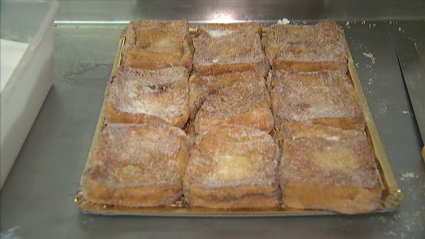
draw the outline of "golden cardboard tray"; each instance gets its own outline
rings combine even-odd
[[[78,189],[74,201],[81,211],[88,214],[109,215],[157,216],[178,217],[273,217],[296,216],[333,215],[338,215],[339,213],[323,210],[305,210],[286,208],[264,209],[260,210],[256,209],[240,209],[224,210],[186,207],[183,198],[178,202],[170,207],[134,208],[119,206],[104,205],[92,203],[88,201],[84,198],[80,189]],[[400,205],[403,199],[403,195],[397,183],[372,116],[367,103],[351,54],[349,53],[348,67],[350,76],[364,112],[366,121],[366,132],[370,137],[373,145],[375,157],[381,177],[383,188],[380,207],[376,210],[369,213],[379,213],[393,211]],[[104,125],[104,105],[103,103],[100,113],[90,148],[89,153],[93,151]],[[119,43],[111,74],[114,74],[116,70],[121,63],[121,51],[125,41],[125,37],[121,36]],[[84,169],[83,176],[90,163],[88,158]],[[194,36],[197,32],[197,29],[191,28],[190,31]],[[267,30],[263,27],[263,33]]]

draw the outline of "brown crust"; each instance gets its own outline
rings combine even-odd
[[[243,73],[236,72],[238,73],[231,73],[214,76],[203,76],[197,73],[192,74],[189,80],[189,112],[190,110],[189,119],[195,119],[197,113],[202,104],[206,100],[209,95],[214,93],[221,88],[227,86],[240,79]]]
[[[338,70],[345,73],[349,71],[348,70],[347,62],[302,62],[288,61],[280,59],[276,59],[273,61],[272,68],[275,69],[279,69],[291,72],[310,72],[326,70]]]
[[[128,113],[124,112],[120,112],[116,110],[112,103],[107,102],[105,105],[104,112],[106,120],[106,122],[111,123],[130,123],[137,124],[146,123],[150,122],[163,123],[167,124],[167,121],[158,117],[149,115],[139,114]],[[174,124],[181,120],[175,119],[174,122],[170,122],[170,125]]]
[[[380,177],[376,166],[371,143],[364,132],[352,131],[346,131],[335,128],[317,125],[294,128],[291,137],[285,138],[283,146],[284,150],[281,158],[280,173],[280,181],[283,195],[282,199],[285,206],[300,209],[310,209],[331,210],[343,213],[363,213],[372,211],[379,206],[381,195]]]
[[[154,122],[165,123],[182,128],[186,124],[189,114],[188,71],[182,67],[176,67],[153,70],[143,69],[126,66],[122,66],[117,69],[115,74],[107,85],[105,97],[105,120],[109,123],[141,123]]]
[[[81,187],[84,198],[93,203],[111,205],[115,205],[131,207],[144,207],[169,206],[180,198],[183,194],[182,178],[185,170],[188,156],[188,144],[187,137],[181,129],[163,124],[152,123],[148,124],[110,124],[105,126],[99,139],[88,159],[89,165],[83,176]],[[164,145],[169,146],[164,149]]]
[[[273,115],[271,111],[271,103],[264,79],[251,71],[252,72],[245,72],[240,74],[241,78],[231,84],[218,89],[214,94],[209,95],[203,103],[198,112],[195,121],[195,128],[198,134],[204,132],[210,128],[218,125],[227,124],[235,124],[253,127],[269,133],[274,127],[274,122]]]
[[[291,128],[297,126],[297,124],[314,125],[318,124],[328,126],[349,130],[365,131],[365,118],[354,89],[345,73],[338,71],[306,72],[294,73],[279,71],[272,71],[272,86],[271,95],[272,107],[275,118],[277,128],[285,135],[290,135]]]
[[[203,75],[218,75],[228,73],[236,72],[240,72],[252,70],[261,75],[265,76],[267,73],[269,67],[267,62],[265,59],[263,60],[251,63],[247,62],[241,63],[233,63],[217,64],[213,63],[205,65],[198,64],[194,64],[194,66],[197,72]]]
[[[186,20],[175,20],[171,21],[133,21],[129,23],[126,33],[126,41],[123,48],[122,59],[122,65],[148,69],[157,69],[175,66],[183,66],[190,72],[192,69],[192,61],[194,49],[192,39],[189,32],[188,23]]]
[[[175,184],[143,186],[144,187],[133,187],[117,188],[92,179],[89,177],[85,177],[84,183],[82,189],[83,190],[85,199],[93,203],[105,205],[111,205],[131,207],[148,207],[169,206],[179,200],[182,195],[182,186],[181,182],[176,182]]]
[[[371,189],[367,188],[341,187],[330,185],[315,184],[299,182],[287,182],[282,185],[284,189],[283,202],[286,207],[300,209],[312,209],[329,210],[347,214],[355,214],[371,212],[379,207],[381,195],[381,189],[378,185]]]
[[[271,132],[274,127],[274,123],[273,116],[270,109],[271,108],[262,107],[258,108],[255,108],[247,112],[240,114],[223,118],[212,118],[203,115],[205,114],[202,110],[199,112],[195,121],[195,128],[197,133],[201,133],[206,131],[212,127],[224,124],[232,124],[243,125],[251,127],[267,132]]]
[[[211,129],[204,134],[198,137],[195,144],[191,149],[191,154],[184,178],[184,194],[191,206],[201,207],[222,208],[226,209],[235,208],[266,208],[277,207],[279,203],[280,191],[278,187],[277,174],[277,169],[279,152],[278,147],[269,134],[262,131],[249,127],[234,125],[222,125]]]
[[[275,70],[281,70],[299,72],[327,70],[340,70],[344,72],[348,71],[347,63],[348,61],[348,49],[342,29],[332,20],[324,20],[313,26],[297,25],[275,25],[270,28],[266,35],[266,54],[269,61]]]
[[[288,121],[284,119],[281,122],[276,128],[284,135],[289,136],[295,132],[299,127],[312,127],[315,125],[320,125],[339,128],[345,130],[349,130],[364,131],[364,122],[365,120],[363,116],[356,118],[349,117],[333,118],[329,118],[331,117],[309,120],[300,122],[292,121]]]
[[[144,51],[136,47],[125,47],[127,48],[123,51],[122,66],[130,66],[139,68],[150,69],[157,69],[170,67],[175,66],[182,66],[186,68],[190,72],[192,69],[192,55],[190,52],[186,52],[181,58],[176,58],[164,53],[160,53]]]
[[[202,75],[215,75],[233,72],[237,72],[253,70],[263,77],[267,74],[269,67],[268,63],[262,48],[261,37],[261,28],[259,23],[242,23],[240,24],[214,24],[202,25],[199,29],[199,35],[197,44],[195,46],[195,51],[193,63],[195,70]]]
[[[187,195],[185,198],[187,203],[188,203],[193,207],[200,207],[218,209],[242,209],[246,208],[253,209],[261,209],[278,208],[280,201],[280,191],[278,191],[274,194],[269,195],[265,195],[258,191],[258,187],[253,194],[249,194],[239,198],[235,198],[231,196],[221,199],[217,199],[209,195],[225,194],[228,195],[225,189],[221,189],[213,190],[213,192],[206,195],[201,194],[206,191],[205,189],[193,187],[187,189]],[[228,188],[227,191],[233,191],[237,191],[236,192],[247,189],[239,187],[241,188]],[[196,193],[199,192],[200,194]]]
[[[260,81],[264,79],[259,76],[254,76],[255,74],[249,71],[245,71],[243,72],[237,72],[229,73],[218,75],[211,75],[207,76],[201,75],[197,73],[192,74],[189,80],[189,101],[190,119],[195,119],[197,113],[199,109],[204,102],[211,94],[215,94],[223,88],[228,87],[234,83],[234,82],[239,81],[245,78],[256,77]]]

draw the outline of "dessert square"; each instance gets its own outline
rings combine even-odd
[[[280,183],[282,191],[282,199],[284,207],[300,209],[308,209],[329,210],[347,214],[366,213],[376,209],[380,206],[381,190],[380,175],[377,168],[371,143],[365,132],[361,132],[350,130],[345,130],[318,125],[313,126],[299,126],[293,130],[292,136],[284,141],[280,165]]]
[[[269,133],[274,127],[274,119],[271,110],[271,103],[264,78],[252,71],[240,73],[240,79],[230,84],[219,89],[214,93],[209,95],[202,104],[196,116],[195,123],[196,132],[199,134],[206,131],[210,128],[218,125],[229,124],[237,124],[256,128]]]
[[[151,70],[137,68],[126,66],[120,66],[117,70],[114,76],[112,76],[106,88],[105,103],[105,120],[109,123],[135,123],[158,122],[164,123],[179,127],[183,127],[188,120],[189,112],[188,100],[189,102],[188,83],[189,74],[185,67],[176,67]]]
[[[254,208],[258,209],[273,208],[278,207],[280,199],[280,193],[277,176],[279,152],[279,148],[269,134],[254,128],[236,125],[223,125],[212,129],[197,138],[195,145],[191,148],[190,157],[184,178],[184,190],[185,198],[191,207],[202,207],[220,209]]]
[[[365,120],[364,115],[353,86],[346,74],[339,71],[331,71],[309,72],[292,73],[283,71],[272,71],[272,90],[271,88],[272,109],[274,114],[277,128],[285,135],[288,135],[291,127],[296,124],[319,124],[344,129],[349,129],[361,131],[365,130]]]
[[[177,66],[183,66],[190,72],[192,69],[192,58],[194,49],[188,26],[187,20],[173,20],[171,21],[133,21],[129,23],[125,34],[126,38],[123,48],[122,61],[122,65],[142,68],[147,69],[156,69]]]
[[[113,205],[131,207],[146,207],[169,206],[181,198],[183,194],[182,180],[188,157],[188,144],[186,135],[181,129],[160,123],[150,123],[148,124],[109,124],[105,126],[96,145],[89,157],[89,165],[83,176],[82,187],[83,196],[90,202],[98,204]]]
[[[314,25],[286,25],[280,24],[270,27],[266,35],[266,55],[273,69],[298,72],[329,70],[340,70],[344,72],[348,71],[347,62],[348,64],[348,47],[342,30],[333,20],[324,20]]]
[[[250,70],[254,70],[259,74],[265,76],[269,68],[267,60],[263,51],[261,39],[261,33],[262,29],[258,23],[236,23],[232,24],[214,24],[202,25],[199,29],[199,33],[198,42],[195,46],[195,52],[193,62],[194,67],[197,72],[202,75],[214,75],[232,72],[238,72]]]

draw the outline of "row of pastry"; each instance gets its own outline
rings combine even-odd
[[[122,64],[108,82],[105,95],[105,125],[94,149],[89,156],[89,166],[83,175],[82,188],[84,198],[93,203],[134,207],[174,206],[183,196],[187,206],[221,209],[254,208],[259,209],[284,207],[288,208],[330,210],[346,213],[360,213],[374,210],[379,206],[381,187],[371,144],[365,132],[365,120],[351,81],[347,75],[348,50],[342,31],[333,21],[323,21],[313,26],[277,25],[268,28],[266,39],[262,39],[262,29],[258,23],[220,24],[207,24],[200,27],[195,38],[190,35],[187,21],[138,21],[129,23],[122,53]],[[194,125],[196,136],[193,143],[182,129],[189,122]]]

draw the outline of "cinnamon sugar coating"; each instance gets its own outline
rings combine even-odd
[[[324,20],[315,25],[284,25],[280,24],[270,27],[266,36],[266,55],[273,69],[278,70],[301,72],[327,70],[340,70],[344,72],[348,71],[347,63],[348,61],[348,47],[342,30],[333,20]]]
[[[183,66],[190,72],[192,69],[192,58],[194,49],[188,26],[188,21],[184,20],[173,20],[171,21],[131,21],[127,27],[125,44],[123,48],[122,61],[122,65],[130,66],[147,69],[156,69],[177,66]]]
[[[191,149],[191,153],[188,165],[184,179],[184,186],[185,196],[191,206],[199,207],[222,208],[264,208],[277,207],[279,203],[278,199],[280,194],[278,186],[277,173],[279,150],[277,145],[269,134],[254,128],[236,125],[222,125],[213,128],[197,138],[195,145]]]
[[[107,85],[105,99],[105,118],[107,122],[114,123],[134,123],[157,122],[165,123],[179,127],[183,127],[188,119],[189,113],[189,108],[188,103],[189,99],[188,90],[188,73],[186,69],[182,67],[176,67],[153,70],[142,69],[126,66],[121,66]]]
[[[201,26],[197,44],[195,50],[193,62],[195,70],[202,75],[214,75],[232,72],[240,72],[249,70],[253,70],[265,77],[269,68],[265,54],[263,51],[261,39],[261,26],[257,23],[237,23],[235,24],[210,24]]]
[[[181,129],[159,123],[151,123],[147,124],[109,124],[105,126],[93,151],[89,156],[89,165],[83,177],[82,191],[86,199],[94,203],[135,207],[169,206],[180,198],[183,194],[182,185],[182,179],[186,166],[188,155],[188,148],[187,137]]]

